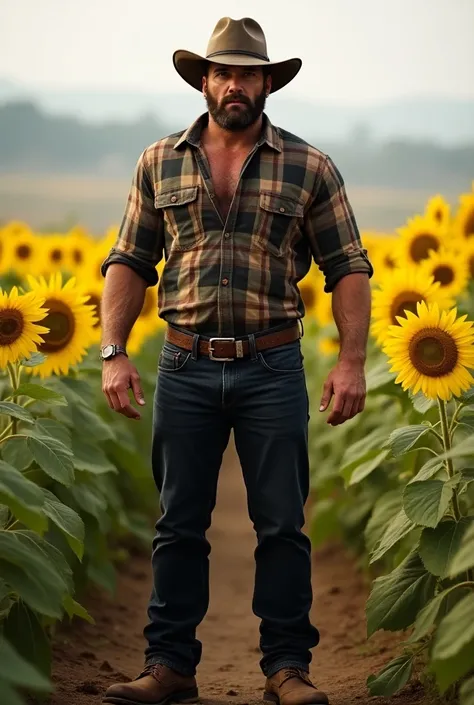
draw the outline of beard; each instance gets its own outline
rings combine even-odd
[[[248,97],[239,94],[229,95],[224,97],[219,103],[209,90],[205,97],[209,112],[216,123],[223,129],[234,132],[245,130],[256,122],[260,117],[263,112],[266,101],[266,89],[264,87],[253,103]],[[228,109],[227,104],[236,100],[243,101],[238,107],[234,106]]]

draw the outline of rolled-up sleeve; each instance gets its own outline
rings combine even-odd
[[[101,265],[101,273],[105,278],[108,267],[114,263],[121,263],[130,267],[145,280],[148,286],[154,286],[158,280],[158,273],[156,267],[163,255],[164,232],[162,212],[154,207],[154,188],[147,169],[146,154],[146,149],[137,161],[124,214],[116,242]]]
[[[321,171],[316,180],[312,201],[305,215],[305,231],[309,241],[314,260],[325,276],[325,292],[332,292],[338,281],[346,275],[357,272],[366,273],[370,279],[373,274],[373,268],[363,247],[353,211],[348,199],[342,176],[331,158],[326,156]]]

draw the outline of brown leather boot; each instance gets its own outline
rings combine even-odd
[[[170,702],[183,703],[196,703],[198,699],[198,690],[195,677],[184,676],[162,664],[148,665],[133,682],[114,684],[107,689],[102,702],[117,705],[164,705]]]
[[[304,670],[293,667],[288,667],[278,671],[272,676],[266,680],[265,690],[263,699],[265,703],[270,703],[280,705],[329,705],[329,701],[327,695],[313,685],[308,675]]]

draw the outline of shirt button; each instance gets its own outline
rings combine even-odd
[[[172,203],[176,202],[177,198],[177,196],[176,195],[172,195],[170,199]]]
[[[281,213],[284,213],[285,212],[285,208],[284,207],[280,207],[279,209]]]
[[[230,281],[226,278],[222,279],[222,284],[223,286],[227,286],[229,282]]]
[[[224,236],[227,240],[230,236],[230,233],[228,232],[227,231],[224,235]]]

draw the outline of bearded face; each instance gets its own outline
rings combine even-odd
[[[233,72],[222,67],[210,72],[206,84],[205,97],[210,115],[221,128],[230,131],[243,131],[256,122],[262,114],[266,103],[267,89],[262,71],[249,68],[233,67]]]

